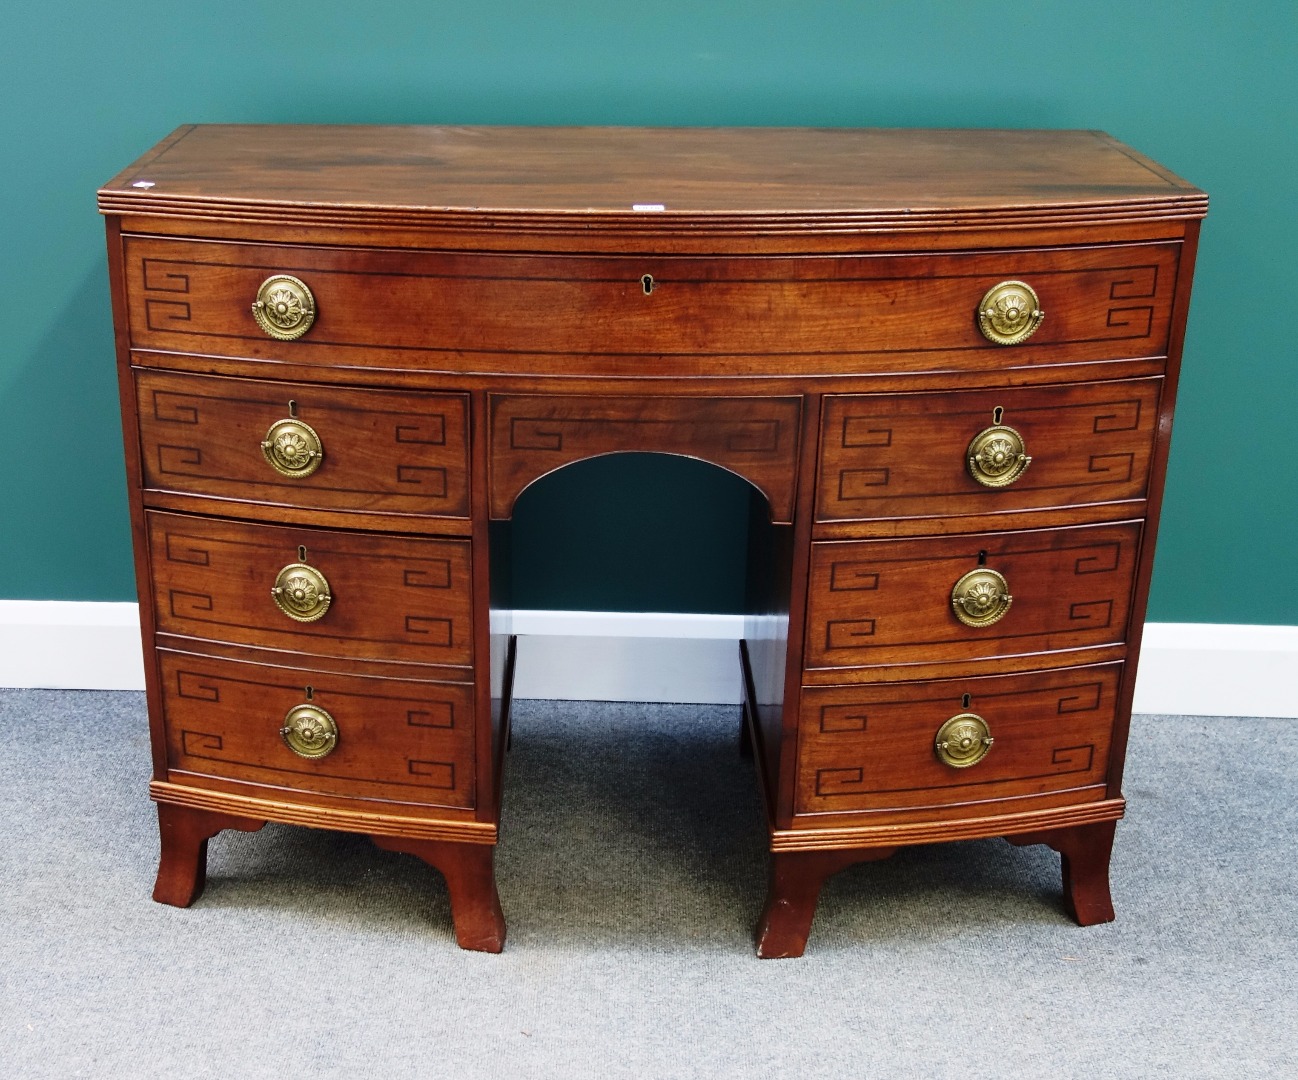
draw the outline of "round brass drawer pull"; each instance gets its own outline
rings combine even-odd
[[[1014,483],[1026,470],[1033,459],[1025,453],[1024,440],[1018,431],[1008,426],[997,424],[982,431],[971,441],[966,452],[967,468],[972,478],[979,483],[990,488],[1002,488]]]
[[[316,431],[304,422],[294,418],[286,418],[272,424],[261,444],[263,454],[268,462],[278,473],[291,478],[304,478],[311,475],[320,467],[323,457],[322,441]]]
[[[985,294],[978,308],[978,322],[982,333],[991,342],[1002,345],[1014,345],[1027,340],[1040,326],[1044,319],[1037,295],[1029,285],[1021,281],[1009,280],[996,285]]]
[[[278,340],[289,341],[302,337],[310,329],[316,314],[314,297],[305,283],[291,275],[275,275],[266,279],[258,290],[256,299],[252,306],[252,312],[258,324],[265,333]]]
[[[976,714],[967,712],[952,717],[943,724],[937,733],[935,741],[935,754],[942,763],[953,768],[966,768],[976,764],[985,757],[994,741],[986,721]]]
[[[295,707],[286,714],[280,733],[284,742],[292,752],[303,758],[318,759],[325,757],[336,749],[338,740],[338,727],[331,714],[315,705],[303,704]]]
[[[272,597],[281,611],[292,619],[305,623],[313,622],[323,617],[330,605],[332,598],[327,580],[319,570],[309,565],[300,562],[287,565],[278,574],[272,592]]]
[[[953,587],[951,598],[955,615],[965,625],[977,628],[989,626],[999,621],[1010,608],[1012,601],[1006,579],[996,571],[981,567],[962,576]]]

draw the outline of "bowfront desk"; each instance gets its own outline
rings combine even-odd
[[[207,839],[224,829],[255,830],[268,820],[369,834],[381,847],[417,854],[445,875],[460,945],[495,952],[506,934],[493,876],[513,662],[513,639],[492,632],[490,546],[522,490],[545,474],[592,455],[643,450],[701,458],[749,481],[764,515],[748,553],[754,610],[738,658],[745,688],[742,738],[764,798],[772,876],[757,935],[760,956],[801,954],[826,876],[907,845],[993,836],[1061,852],[1065,906],[1083,925],[1113,918],[1108,881],[1132,697],[1203,194],[1103,133],[1058,131],[695,130],[193,126],[178,130],[98,193],[106,219],[161,843],[155,900],[187,906],[203,888]]]

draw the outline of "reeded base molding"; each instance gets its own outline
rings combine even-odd
[[[874,847],[895,847],[995,837],[1009,837],[1017,834],[1054,831],[1120,820],[1124,816],[1126,801],[1120,798],[1046,809],[960,819],[900,824],[860,825],[820,828],[801,828],[772,831],[770,844],[772,852],[793,851],[817,851]]]
[[[382,814],[327,806],[316,806],[213,791],[165,781],[151,781],[149,788],[150,796],[157,802],[281,823],[375,835],[393,835],[425,840],[438,840],[494,846],[498,837],[498,826],[493,823],[466,821],[448,821],[395,814],[385,810]]]

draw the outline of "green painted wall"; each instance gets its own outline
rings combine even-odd
[[[1292,452],[1298,361],[1289,322],[1298,286],[1298,6],[1290,0],[1003,4],[983,2],[599,2],[320,0],[310,4],[107,5],[72,0],[53,9],[9,3],[0,22],[0,327],[0,597],[111,600],[133,596],[102,239],[93,197],[97,186],[175,126],[189,121],[443,123],[1078,127],[1107,129],[1209,191],[1214,201],[1203,240],[1151,610],[1156,620],[1293,624],[1293,538],[1298,529],[1298,485]],[[598,550],[584,550],[543,507],[515,529],[518,587],[536,605],[662,608],[672,602],[645,568],[662,568],[659,523],[672,500],[659,493],[639,517],[634,499],[607,499]],[[723,609],[737,603],[728,540],[743,528],[733,488],[704,478],[676,498],[693,513],[710,511],[690,552],[693,607]],[[554,501],[595,506],[579,475],[560,481]],[[674,466],[627,466],[645,486],[671,484]],[[578,591],[588,566],[607,575]]]

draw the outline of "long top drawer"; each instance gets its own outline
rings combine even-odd
[[[138,348],[238,355],[283,362],[474,371],[491,369],[491,355],[509,355],[512,371],[544,371],[559,356],[569,373],[644,374],[635,358],[660,357],[670,365],[653,373],[777,374],[792,356],[807,374],[997,368],[1158,356],[1166,353],[1179,252],[1176,242],[946,254],[714,258],[643,256],[606,257],[495,255],[189,241],[133,236],[124,238],[131,341]],[[994,342],[980,328],[979,314],[991,290],[1008,281],[1029,285],[1044,316],[1031,336],[1011,344]],[[306,287],[313,318],[296,340],[280,340],[263,331],[252,311],[263,282],[284,274]]]

